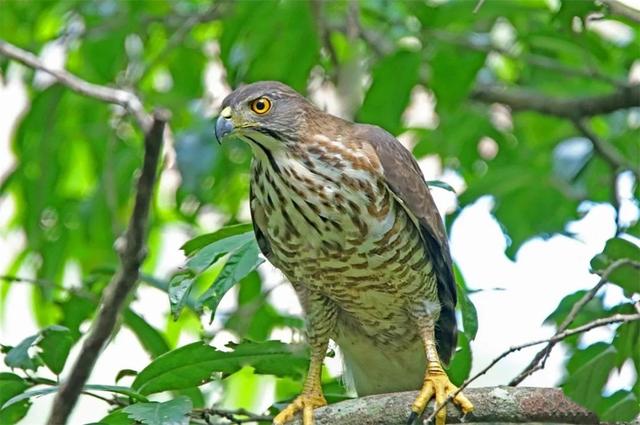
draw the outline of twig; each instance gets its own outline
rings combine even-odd
[[[597,293],[608,281],[610,275],[617,269],[626,265],[630,265],[640,269],[640,263],[629,259],[625,258],[613,262],[600,273],[601,277],[594,287],[584,294],[582,298],[576,302],[563,322],[559,325],[555,335],[558,335],[565,331],[573,322],[581,310],[594,298]],[[549,342],[544,348],[537,353],[529,364],[524,368],[522,372],[510,381],[508,385],[515,386],[519,384],[527,377],[544,367],[546,360],[555,344],[555,342]],[[543,360],[542,364],[539,363]]]
[[[573,120],[574,125],[579,132],[590,141],[595,151],[607,162],[616,169],[628,169],[633,173],[637,181],[640,180],[640,167],[632,161],[622,155],[614,146],[602,139],[601,139],[586,126],[584,122],[578,119]]]
[[[194,409],[192,412],[192,417],[204,419],[206,423],[210,423],[207,419],[212,416],[217,416],[228,420],[234,424],[240,424],[252,422],[272,422],[273,418],[272,416],[256,414],[243,409],[239,409],[233,410],[217,408],[209,408],[205,409]]]
[[[493,360],[482,370],[466,380],[463,383],[456,391],[447,396],[444,402],[435,409],[426,419],[426,423],[432,421],[440,410],[449,403],[463,390],[469,385],[492,368],[501,360],[512,353],[526,348],[544,343],[553,344],[574,335],[586,332],[595,328],[617,323],[623,323],[633,321],[640,320],[640,313],[635,314],[616,314],[606,318],[598,319],[581,326],[562,332],[556,334],[550,338],[535,341],[511,347]]]
[[[541,113],[574,120],[595,115],[611,113],[618,110],[640,106],[640,83],[618,89],[610,94],[575,98],[564,98],[550,97],[531,92],[516,90],[508,90],[494,86],[481,86],[472,91],[470,99],[484,103],[500,103],[508,106],[515,111],[531,110]]]
[[[119,250],[121,267],[110,283],[105,292],[98,315],[67,380],[61,385],[54,402],[52,411],[47,422],[50,425],[64,425],[84,386],[106,341],[113,332],[119,314],[128,295],[138,280],[139,268],[146,254],[144,244],[149,212],[161,149],[165,125],[169,118],[169,112],[162,110],[154,112],[152,126],[145,136],[145,155],[141,174],[137,184],[137,189],[134,207],[127,230],[124,236],[122,249]]]
[[[48,280],[44,279],[36,278],[37,279],[16,276],[0,275],[0,280],[17,283],[26,283],[44,287],[51,288],[62,288],[62,286]]]
[[[146,132],[150,127],[153,121],[150,115],[146,113],[140,99],[133,93],[128,91],[95,84],[86,81],[64,70],[56,70],[47,66],[34,54],[4,41],[0,39],[0,54],[24,64],[30,67],[47,73],[53,76],[57,81],[78,93],[106,102],[120,105],[133,115],[142,129]]]
[[[483,5],[485,1],[486,0],[478,0],[473,10],[473,13],[476,14],[480,9]]]

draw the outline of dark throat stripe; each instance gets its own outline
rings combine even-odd
[[[249,136],[245,136],[263,151],[267,157],[269,162],[274,170],[278,175],[281,171],[278,165],[269,149],[268,149],[253,138]]]

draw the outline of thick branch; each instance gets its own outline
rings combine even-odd
[[[607,283],[610,275],[617,269],[626,265],[631,265],[640,269],[640,264],[629,259],[620,259],[610,264],[607,268],[602,271],[600,280],[579,300],[575,303],[567,316],[557,329],[554,338],[566,331],[586,304],[590,302],[601,288]],[[546,346],[536,354],[532,360],[523,371],[509,382],[509,385],[515,386],[521,383],[525,378],[544,367],[544,361],[541,365],[540,362],[547,359],[556,342],[550,340]]]
[[[76,92],[102,101],[119,105],[123,107],[135,117],[142,129],[146,132],[152,124],[152,118],[146,113],[140,100],[134,93],[128,91],[95,84],[86,81],[64,70],[58,70],[48,67],[36,56],[30,52],[19,48],[0,39],[0,54],[17,61],[27,66],[47,73],[51,75],[59,82]]]
[[[573,120],[596,115],[610,113],[622,109],[640,106],[640,84],[620,88],[611,94],[574,98],[563,98],[551,97],[520,90],[507,90],[499,87],[489,86],[481,86],[472,91],[470,99],[484,103],[500,103],[508,106],[515,111],[521,111],[528,110]]]
[[[65,424],[94,366],[98,356],[114,329],[118,317],[127,297],[138,280],[139,268],[146,254],[144,244],[149,212],[161,149],[165,125],[169,118],[168,111],[158,111],[154,114],[152,126],[145,136],[145,155],[141,174],[137,183],[137,189],[134,207],[127,230],[123,238],[123,245],[119,251],[121,266],[119,271],[112,279],[105,291],[98,315],[67,380],[61,385],[54,402],[52,411],[48,420],[48,425],[61,425]]]
[[[595,415],[564,397],[560,389],[550,388],[537,388],[492,387],[488,388],[468,388],[465,393],[475,406],[475,410],[464,417],[464,423],[508,423],[531,422],[548,422],[570,424],[595,424],[599,423]],[[334,424],[349,425],[406,425],[410,412],[410,407],[417,395],[416,391],[376,395],[345,401],[315,410],[316,425]],[[461,412],[456,408],[450,407],[447,411],[447,423],[462,423]],[[427,412],[433,411],[434,405],[433,400],[427,407]],[[294,425],[302,424],[298,419]]]

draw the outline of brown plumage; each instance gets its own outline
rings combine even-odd
[[[307,332],[312,354],[309,376],[302,395],[275,419],[282,424],[300,409],[305,413],[305,425],[312,422],[311,409],[325,403],[319,388],[319,374],[329,338],[335,339],[342,351],[358,395],[415,389],[422,385],[423,391],[412,409],[419,414],[433,393],[451,388],[438,359],[448,362],[456,345],[456,290],[446,233],[436,207],[414,158],[394,137],[379,127],[351,123],[323,112],[287,86],[276,82],[263,82],[244,86],[226,97],[216,129],[219,137],[231,132],[250,144],[255,154],[251,175],[251,208],[257,240],[264,255],[288,277],[298,294],[307,318]]]

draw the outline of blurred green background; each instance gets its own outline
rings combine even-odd
[[[162,408],[182,419],[189,410],[215,406],[274,411],[299,391],[307,357],[304,349],[266,341],[274,339],[300,343],[303,327],[298,305],[279,274],[259,261],[250,243],[219,250],[220,261],[186,275],[180,245],[193,237],[250,221],[247,204],[250,149],[238,141],[219,146],[213,139],[213,123],[223,97],[240,84],[267,79],[284,81],[335,115],[384,127],[414,151],[428,179],[444,181],[457,192],[457,199],[446,189],[432,188],[449,229],[457,233],[452,245],[459,270],[462,337],[450,373],[458,384],[509,345],[535,339],[523,329],[540,328],[545,317],[549,336],[575,303],[599,279],[590,274],[623,257],[639,262],[640,98],[640,9],[630,1],[533,0],[439,1],[149,1],[0,1],[0,39],[38,55],[49,67],[63,68],[85,80],[135,92],[148,110],[161,105],[174,114],[151,218],[147,256],[139,289],[127,309],[113,345],[104,352],[90,383],[121,386],[107,390],[107,403],[84,396],[73,422],[131,423],[145,414],[131,407],[151,402],[126,394],[127,388],[142,391],[133,376],[159,355],[203,338],[220,349],[229,341],[244,341],[232,351],[249,353],[243,362],[226,356],[222,366],[206,370],[204,385],[178,383],[179,373],[158,386]],[[132,205],[133,183],[143,155],[142,134],[136,123],[122,108],[74,93],[49,77],[0,55],[0,343],[4,358],[0,371],[0,423],[41,423],[48,407],[30,411],[32,391],[54,392],[57,375],[65,376],[96,309],[100,294],[118,265],[113,243],[125,229]],[[631,322],[603,332],[599,337],[566,339],[553,376],[537,384],[562,385],[568,395],[610,420],[629,420],[639,413],[640,323]],[[610,275],[611,282],[581,311],[573,326],[616,313],[631,313],[640,289],[638,270],[628,266]],[[331,402],[350,396],[339,381],[340,361],[330,359],[325,390]],[[221,279],[220,272],[237,255],[253,255],[252,265]],[[581,115],[580,104],[596,105],[609,95],[627,98],[606,110]],[[207,244],[250,229],[241,225],[195,245],[191,259]],[[174,353],[178,362],[189,363],[201,345]],[[525,367],[535,350],[511,365],[512,376]],[[516,341],[501,336],[511,320]],[[211,313],[237,279],[241,282],[224,297],[211,324]],[[493,352],[470,343],[478,335]],[[537,252],[522,266],[526,246]],[[494,286],[517,295],[501,299]],[[522,285],[541,300],[522,297]],[[524,283],[516,267],[532,272]]]

